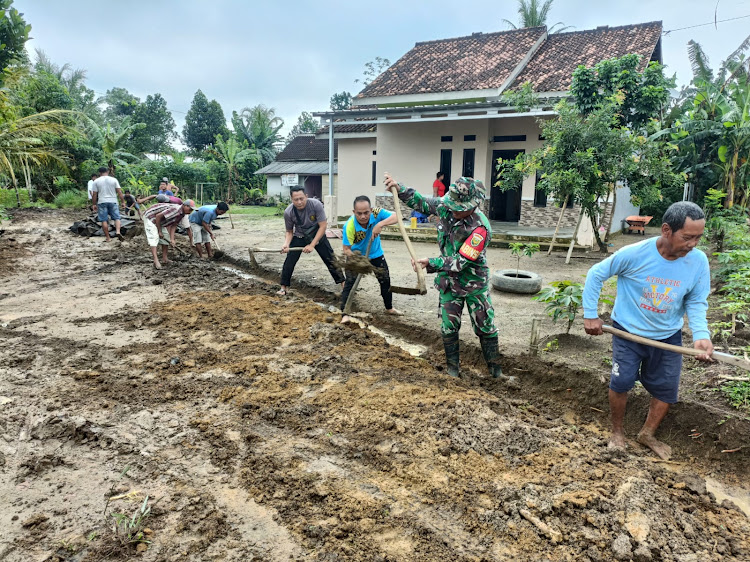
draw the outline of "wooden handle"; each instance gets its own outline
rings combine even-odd
[[[281,249],[259,248],[249,248],[249,251],[253,253],[281,253]],[[288,252],[302,251],[304,247],[297,247],[295,248],[288,248]]]
[[[397,185],[391,188],[394,199],[394,209],[397,216],[399,229],[406,245],[412,260],[416,263],[417,259],[416,255],[403,223],[403,218],[401,212],[398,189]],[[418,264],[416,265],[418,282],[418,288],[421,294],[426,294],[426,282],[424,269]]]
[[[602,331],[603,331],[631,341],[656,348],[694,357],[704,354],[706,352],[696,349],[668,344],[626,332],[607,325],[602,325]],[[743,358],[720,352],[714,351],[712,357],[714,360],[732,365],[750,371],[750,362]]]
[[[356,278],[355,281],[346,301],[343,312],[345,314],[350,314],[353,301],[353,296],[357,289],[363,275],[362,273],[359,273]],[[368,242],[364,256],[365,258],[369,257],[371,247],[374,236],[373,237],[371,233],[370,239]]]

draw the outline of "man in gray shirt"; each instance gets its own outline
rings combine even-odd
[[[345,278],[341,270],[337,269],[333,263],[334,255],[333,250],[326,237],[327,220],[323,204],[319,200],[307,198],[303,186],[295,186],[290,189],[292,204],[288,206],[284,213],[286,236],[281,252],[287,254],[283,267],[281,277],[281,288],[277,294],[285,296],[288,292],[293,272],[301,253],[310,253],[315,249],[327,267],[335,283],[339,284],[343,287]],[[303,247],[302,252],[289,252],[289,248],[298,248]]]
[[[109,169],[103,166],[99,168],[100,177],[95,180],[92,189],[92,196],[93,209],[98,215],[97,219],[101,222],[103,231],[107,242],[110,242],[108,218],[115,220],[115,229],[117,238],[122,241],[123,237],[120,232],[121,225],[120,216],[118,205],[118,197],[124,208],[125,205],[124,196],[118,180],[116,178],[109,176]]]

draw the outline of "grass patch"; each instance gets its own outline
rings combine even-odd
[[[272,216],[276,216],[277,212],[276,207],[254,206],[250,206],[230,205],[230,211],[233,216],[238,215],[244,215],[264,217]]]
[[[53,202],[53,205],[58,208],[82,208],[87,206],[88,202],[88,197],[86,192],[75,190],[68,190],[60,193],[56,196]]]
[[[737,409],[746,412],[750,412],[750,381],[734,381],[726,384],[721,387],[722,392],[724,393],[732,406]]]

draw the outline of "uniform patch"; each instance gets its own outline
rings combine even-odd
[[[311,214],[309,217],[309,218],[312,222],[316,222],[316,218],[315,214]]]
[[[487,235],[487,230],[483,227],[477,227],[460,248],[458,253],[464,257],[472,261],[476,261],[480,256],[485,246]]]

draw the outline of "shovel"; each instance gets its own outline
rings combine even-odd
[[[640,336],[629,333],[607,325],[602,325],[603,331],[634,342],[664,350],[670,351],[693,357],[705,354],[701,350],[668,344]],[[730,354],[714,351],[711,357],[717,361],[728,364],[750,371],[750,361]]]
[[[399,220],[397,223],[400,231],[412,260],[416,263],[417,261],[416,255],[405,228],[403,222],[398,193],[398,188],[394,186],[392,190],[394,202],[394,211]],[[426,294],[426,286],[425,273],[421,266],[417,264],[417,288],[407,287],[399,287],[391,285],[390,290],[392,293],[412,295],[422,295]]]
[[[213,253],[213,258],[216,259],[221,259],[225,254],[220,248],[218,243],[215,237],[212,241],[212,242],[215,248],[215,250]]]
[[[343,313],[346,315],[350,313],[353,301],[354,294],[356,291],[363,275],[363,273],[359,273],[356,278],[353,286],[350,292],[344,307]],[[365,258],[369,258],[370,251],[373,238],[372,233],[368,242],[364,256]]]
[[[251,266],[258,269],[259,265],[254,255],[256,253],[281,253],[280,249],[273,249],[267,248],[256,247],[248,249]],[[288,252],[302,251],[304,247],[297,247],[295,248],[289,248]]]

